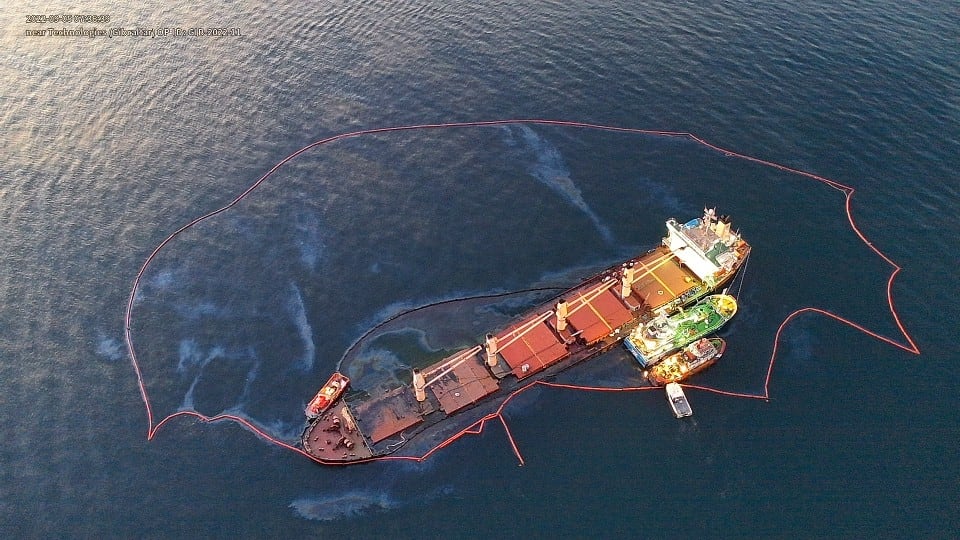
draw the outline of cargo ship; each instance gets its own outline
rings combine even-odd
[[[722,338],[701,338],[673,354],[668,356],[651,368],[646,374],[647,379],[656,386],[663,386],[670,383],[682,381],[712,365],[721,357],[725,350],[726,344]]]
[[[643,254],[606,269],[522,315],[505,327],[487,334],[474,345],[423,368],[410,370],[408,381],[372,391],[346,392],[340,386],[333,401],[307,410],[308,422],[300,438],[303,451],[320,463],[337,464],[366,462],[390,454],[405,455],[402,449],[423,453],[423,445],[445,440],[441,437],[469,428],[482,406],[501,399],[536,381],[551,376],[612,348],[637,329],[656,321],[668,320],[689,305],[707,305],[715,312],[729,313],[729,296],[719,299],[709,296],[729,282],[746,261],[751,247],[731,226],[729,218],[717,216],[715,210],[705,210],[703,216],[681,224],[672,218],[666,222],[667,234],[657,246]],[[335,374],[329,382],[349,380]],[[683,311],[700,314],[700,308]]]

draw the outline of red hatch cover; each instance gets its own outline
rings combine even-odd
[[[568,322],[578,331],[580,336],[589,344],[594,343],[607,335],[613,330],[630,321],[632,317],[630,312],[612,290],[608,289],[583,306],[578,305],[575,312],[568,316]]]
[[[520,337],[499,351],[515,375],[519,378],[523,378],[533,374],[558,361],[567,355],[566,347],[546,324],[541,322],[532,327]],[[496,336],[501,343],[507,342],[516,337],[514,333],[508,331]]]

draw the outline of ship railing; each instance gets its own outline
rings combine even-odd
[[[497,344],[497,350],[499,351],[504,349],[520,339],[537,325],[545,321],[555,314],[555,312],[551,310],[540,315],[524,323],[508,333],[508,335],[513,334],[513,336],[505,342]]]
[[[569,308],[568,313],[568,317],[580,309],[586,306],[604,292],[614,287],[615,285],[620,284],[619,280],[611,279],[602,283],[592,290],[573,299],[570,303],[579,302],[579,304]],[[643,271],[634,275],[629,284],[632,285],[642,278],[652,274],[662,285],[667,286],[653,273],[662,266],[668,263],[673,258],[673,254],[666,254],[658,260],[649,265],[638,260],[634,262],[640,265]]]

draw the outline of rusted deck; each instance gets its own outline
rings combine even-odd
[[[473,355],[436,382],[430,389],[439,402],[442,410],[448,414],[452,413],[467,406],[496,391],[499,387],[497,380],[492,376],[483,363],[479,355]]]
[[[482,347],[460,351],[422,370],[428,376],[448,370],[428,386],[427,400],[417,403],[411,386],[404,386],[371,398],[352,409],[356,417],[356,429],[346,430],[342,419],[336,424],[334,411],[328,411],[304,436],[304,446],[307,451],[317,457],[348,461],[383,452],[383,444],[424,422],[426,416],[439,409],[443,414],[450,415],[481,400],[499,389],[500,380],[509,375],[525,379],[586,350],[648,313],[675,300],[701,284],[698,278],[680,263],[666,247],[661,246],[627,263],[633,265],[634,278],[628,297],[621,298],[621,267],[614,267],[562,295],[569,308],[565,330],[557,331],[558,322],[552,302],[529,312],[525,317],[495,334],[499,346],[496,366],[488,369]],[[348,413],[347,407],[336,407]]]
[[[342,402],[337,406],[324,412],[308,427],[302,439],[302,443],[306,452],[318,458],[336,461],[348,461],[372,457],[372,452],[367,446],[353,416]]]
[[[400,387],[386,393],[382,397],[366,401],[356,408],[356,414],[360,421],[360,427],[366,433],[372,444],[378,443],[404,430],[422,422],[424,415],[433,411],[428,402],[418,403],[414,397],[413,392],[407,387]]]
[[[682,266],[666,247],[660,246],[648,255],[640,258],[636,261],[635,268],[638,277],[632,285],[633,292],[649,309],[654,310],[672,301],[700,284],[699,279],[688,269]]]
[[[567,356],[568,351],[565,345],[547,322],[541,322],[534,325],[524,327],[528,323],[524,321],[511,327],[497,335],[499,342],[507,342],[514,340],[498,352],[508,365],[512,373],[519,378],[527,377],[541,370]],[[525,327],[525,331],[518,338],[516,328]]]

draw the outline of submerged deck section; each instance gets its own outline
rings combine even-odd
[[[365,401],[354,410],[360,427],[370,440],[371,444],[376,444],[422,422],[424,414],[433,411],[419,404],[408,387],[400,387],[385,393],[382,397]]]
[[[478,401],[497,390],[499,386],[497,381],[486,368],[478,355],[472,355],[466,360],[457,366],[449,373],[440,378],[430,389],[440,405],[440,409],[448,414],[455,412]]]

